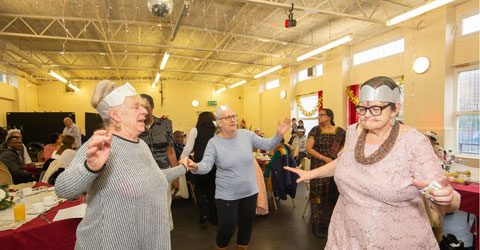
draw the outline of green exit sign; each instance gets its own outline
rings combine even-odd
[[[217,106],[217,101],[208,101],[208,106]]]

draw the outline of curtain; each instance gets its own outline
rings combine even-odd
[[[348,125],[350,125],[358,122],[359,120],[358,114],[356,113],[355,108],[355,104],[351,101],[349,97],[347,95],[348,107],[348,112],[347,116],[348,120]],[[359,85],[357,84],[358,85],[353,85],[349,86],[349,87],[357,98],[358,98],[359,92]]]

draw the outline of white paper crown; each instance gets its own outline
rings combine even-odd
[[[231,108],[227,105],[221,105],[223,106],[219,106],[217,110],[216,110],[214,114],[217,119],[218,119],[222,112]]]
[[[377,101],[388,102],[393,103],[400,102],[400,90],[399,88],[395,88],[392,90],[389,86],[385,85],[375,88],[369,85],[365,85],[360,89],[359,98],[359,102],[370,101]]]
[[[98,104],[96,109],[102,118],[103,119],[105,120],[109,118],[109,108],[123,104],[125,97],[130,96],[132,96],[136,94],[135,90],[128,82],[122,86],[115,89],[111,92]]]

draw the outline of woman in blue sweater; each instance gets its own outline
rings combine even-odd
[[[220,106],[215,113],[219,133],[208,142],[203,158],[200,163],[189,162],[189,164],[195,174],[204,174],[208,173],[214,164],[217,166],[215,200],[218,216],[218,229],[216,239],[216,249],[227,249],[230,238],[233,236],[238,222],[237,249],[247,249],[251,235],[253,223],[255,216],[258,189],[257,186],[252,151],[253,147],[265,150],[272,150],[282,139],[284,134],[291,126],[290,119],[286,118],[283,122],[278,122],[277,131],[276,135],[268,139],[263,138],[247,130],[237,129],[237,115],[227,106]]]

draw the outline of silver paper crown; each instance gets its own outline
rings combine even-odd
[[[220,106],[219,106],[217,110],[216,110],[214,114],[217,119],[218,119],[222,112],[231,108],[227,105],[222,105]]]
[[[369,85],[365,85],[360,89],[359,98],[359,102],[370,101],[376,101],[389,102],[393,103],[400,102],[400,90],[399,88],[395,88],[392,90],[389,86],[385,85],[375,88]]]
[[[125,97],[130,96],[132,96],[136,94],[135,90],[128,82],[122,86],[115,89],[111,92],[98,104],[96,109],[99,113],[101,117],[105,120],[109,118],[109,114],[108,112],[109,108],[123,104]]]

